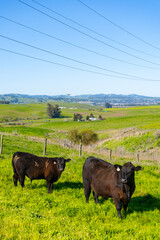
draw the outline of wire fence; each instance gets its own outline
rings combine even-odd
[[[137,152],[132,153],[123,149],[124,148],[120,148],[116,150],[105,148],[107,149],[103,148],[98,147],[98,149],[96,144],[92,144],[87,146],[81,144],[75,144],[67,139],[59,140],[60,139],[55,139],[41,138],[37,137],[25,136],[24,142],[23,145],[24,148],[27,149],[27,145],[25,145],[25,143],[26,139],[27,139],[34,143],[41,143],[40,147],[37,148],[40,149],[44,156],[47,155],[47,148],[48,144],[56,145],[60,145],[61,147],[66,148],[77,150],[78,153],[80,158],[83,153],[85,153],[98,156],[104,156],[104,158],[109,160],[110,161],[111,161],[115,159],[130,159],[134,160],[138,163],[142,160],[156,161],[160,162],[160,154],[158,150],[155,151]],[[7,133],[3,133],[2,135],[1,133],[0,144],[0,155],[1,155],[6,152],[5,151],[4,146],[6,141],[8,141],[3,137],[5,136],[9,136],[12,138],[16,137],[20,139],[22,142],[21,138],[24,137],[23,135],[11,134]],[[7,148],[9,148],[9,145],[7,145]]]

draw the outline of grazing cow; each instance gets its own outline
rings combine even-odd
[[[114,203],[116,207],[117,211],[119,217],[122,218],[121,212],[122,206],[123,203],[124,212],[126,212],[127,207],[135,188],[134,171],[138,171],[142,168],[139,166],[135,167],[132,163],[128,162],[123,165],[124,166],[118,165],[113,165],[104,161],[104,160],[93,157],[88,157],[85,162],[83,168],[83,182],[84,190],[86,201],[87,202],[89,201],[89,197],[91,192],[92,187],[95,203],[98,203],[98,196],[100,196],[106,199],[111,198],[113,198]]]
[[[18,179],[23,189],[24,183],[25,175],[32,180],[37,179],[45,179],[47,183],[48,191],[48,193],[52,192],[53,188],[53,182],[56,182],[60,177],[65,168],[65,163],[70,161],[72,159],[65,159],[61,157],[50,158],[44,157],[39,157],[35,155],[29,153],[21,152],[17,152],[13,154],[12,163],[14,175],[13,176],[14,185],[17,186]]]

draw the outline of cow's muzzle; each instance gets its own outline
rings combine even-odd
[[[125,183],[123,184],[127,183],[127,180],[125,179],[120,180],[123,182],[121,183]]]
[[[63,168],[59,168],[60,173],[61,172],[65,170]]]

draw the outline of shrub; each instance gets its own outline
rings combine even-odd
[[[80,132],[77,131],[79,130],[71,130],[68,132],[68,136],[69,140],[70,140],[75,143],[79,144],[80,142],[84,145],[88,145],[92,143],[95,143],[98,139],[98,135],[91,130],[83,130]]]
[[[79,130],[71,130],[68,132],[68,136],[69,140],[70,140],[75,143],[80,144],[79,155],[80,157],[82,153],[82,145],[88,145],[92,143],[95,143],[98,139],[98,135],[91,130],[84,130],[80,132],[77,131]]]

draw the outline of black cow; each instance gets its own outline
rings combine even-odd
[[[35,179],[45,179],[47,183],[48,191],[48,193],[52,192],[53,188],[53,182],[56,182],[60,177],[65,168],[65,163],[70,161],[72,159],[65,159],[61,157],[50,158],[44,157],[39,157],[35,155],[29,153],[21,152],[17,152],[13,155],[12,162],[13,170],[14,174],[13,177],[14,185],[17,186],[18,179],[23,189],[24,185],[25,176],[26,176],[31,179],[31,181]]]
[[[87,202],[89,201],[89,197],[91,192],[92,187],[95,203],[98,203],[98,196],[100,196],[106,199],[109,198],[113,198],[114,203],[116,207],[117,211],[119,217],[122,218],[121,211],[122,207],[122,203],[123,205],[124,211],[126,212],[127,207],[135,188],[134,171],[138,171],[142,168],[139,166],[135,167],[131,162],[126,162],[123,166],[119,165],[113,165],[104,161],[104,160],[93,157],[88,157],[84,164],[83,169],[83,182],[84,190],[86,201]]]

